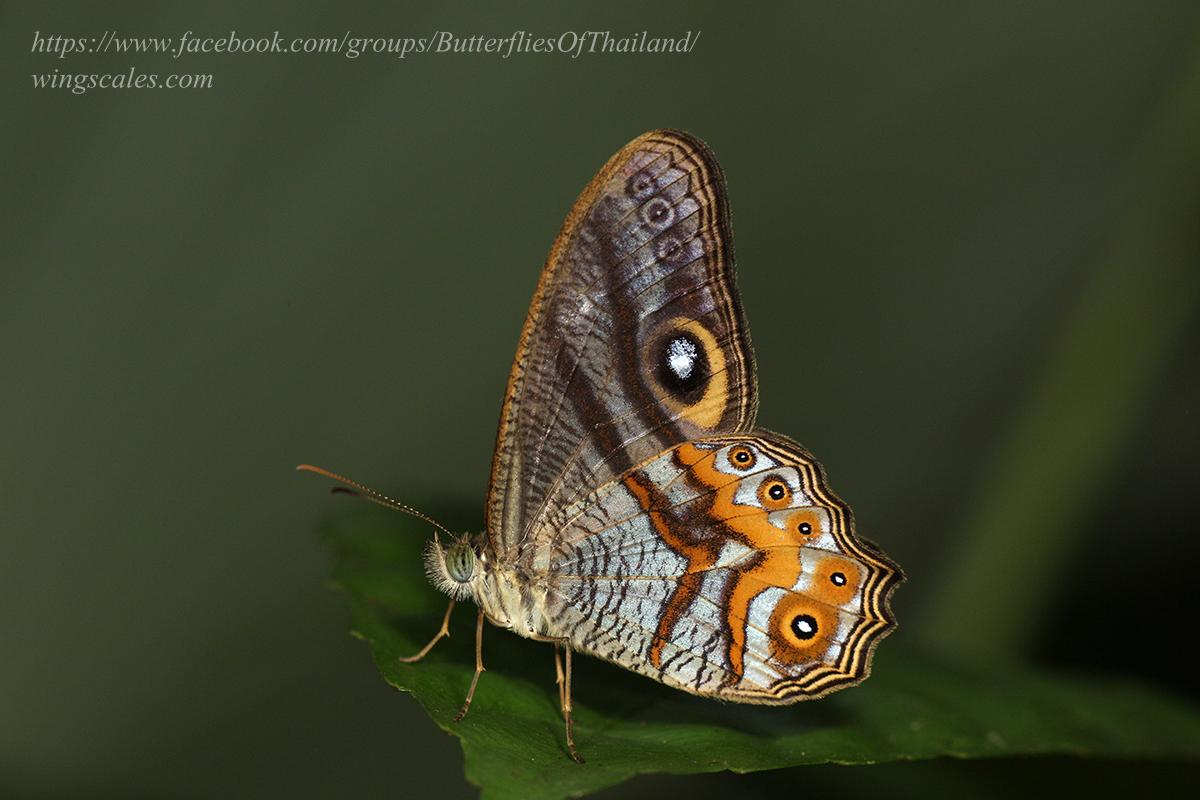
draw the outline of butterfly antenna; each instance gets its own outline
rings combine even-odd
[[[350,487],[354,490],[348,492],[385,507],[411,515],[431,524],[451,537],[456,536],[444,526],[429,516],[349,478],[322,468],[308,464],[300,464],[295,468],[299,471],[311,472],[331,479]]]

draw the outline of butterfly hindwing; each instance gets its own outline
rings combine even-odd
[[[751,349],[733,278],[733,263],[724,180],[712,154],[700,140],[678,131],[653,131],[634,140],[616,154],[585,189],[570,212],[545,264],[522,334],[501,414],[487,508],[488,545],[495,553],[513,558],[533,527],[554,527],[563,510],[582,494],[677,443],[710,435],[751,429],[757,402]]]
[[[865,678],[875,643],[894,626],[888,599],[901,573],[885,556],[855,537],[850,511],[829,489],[820,466],[807,452],[786,438],[764,431],[681,443],[627,471],[568,508],[567,525],[551,538],[547,556],[552,580],[547,606],[572,645],[688,691],[747,702],[777,703],[817,696]]]

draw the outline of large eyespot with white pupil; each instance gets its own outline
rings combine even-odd
[[[684,331],[678,331],[662,339],[658,361],[657,375],[660,383],[671,395],[686,402],[691,402],[697,394],[702,392],[709,380],[710,370],[708,358],[702,343],[691,333]]]
[[[792,633],[800,640],[806,641],[816,636],[818,632],[818,622],[811,614],[799,614],[792,619],[791,626]]]
[[[779,600],[772,612],[769,626],[772,656],[781,663],[790,665],[821,658],[835,639],[838,622],[838,612],[834,607],[797,593],[786,595]]]
[[[724,354],[715,336],[700,320],[677,317],[651,324],[639,340],[639,372],[645,386],[674,419],[691,428],[693,434],[717,428],[726,411],[729,383]]]
[[[661,197],[653,197],[642,206],[640,214],[642,221],[656,231],[664,230],[674,222],[675,214],[674,207],[665,199]]]

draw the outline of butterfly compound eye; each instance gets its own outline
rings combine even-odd
[[[445,550],[445,565],[448,576],[453,580],[459,583],[469,583],[475,571],[476,555],[470,541],[464,538],[456,541]]]

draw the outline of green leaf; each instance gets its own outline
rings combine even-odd
[[[533,799],[582,795],[647,772],[689,773],[725,770],[750,771],[829,762],[855,764],[946,756],[969,758],[1043,754],[1200,759],[1200,715],[1184,704],[1142,688],[1117,681],[1055,677],[1028,672],[987,671],[959,666],[907,649],[903,629],[881,645],[873,675],[866,683],[816,702],[774,708],[721,703],[684,694],[585,655],[575,659],[576,742],[587,763],[578,766],[567,757],[555,686],[552,647],[488,626],[483,634],[485,667],[470,713],[462,723],[451,722],[466,693],[473,670],[474,607],[464,603],[451,627],[452,634],[417,665],[400,664],[397,658],[414,653],[437,629],[446,600],[429,586],[422,571],[421,547],[428,532],[420,523],[367,508],[346,514],[325,527],[335,555],[334,581],[350,599],[354,633],[370,645],[378,668],[389,684],[416,697],[438,726],[462,740],[468,779],[484,788],[484,797]]]

